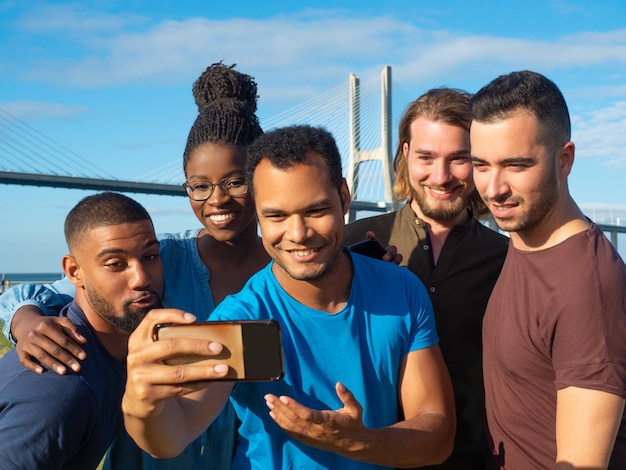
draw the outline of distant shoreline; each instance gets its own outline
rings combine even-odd
[[[26,283],[45,284],[54,282],[63,278],[64,274],[61,272],[26,272],[22,273],[8,272],[0,272],[0,293],[15,285]]]

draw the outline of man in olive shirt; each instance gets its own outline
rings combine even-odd
[[[422,280],[429,292],[434,308],[441,349],[452,379],[456,399],[457,431],[453,455],[437,469],[482,469],[485,463],[484,410],[481,333],[483,315],[491,292],[500,272],[507,251],[508,239],[480,223],[477,218],[485,216],[487,211],[477,194],[473,183],[469,133],[471,118],[468,110],[469,94],[458,90],[441,88],[428,91],[408,106],[399,126],[399,142],[393,166],[396,173],[394,192],[398,201],[408,201],[400,211],[355,221],[347,226],[345,236],[347,245],[363,239],[368,231],[373,232],[382,244],[395,246],[403,258],[400,266],[406,266]]]

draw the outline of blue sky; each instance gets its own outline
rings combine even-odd
[[[261,122],[346,82],[350,72],[363,77],[379,74],[384,65],[392,66],[393,82],[409,102],[431,87],[450,86],[473,92],[500,74],[522,69],[539,71],[554,80],[564,93],[572,115],[576,160],[569,182],[572,195],[587,212],[626,214],[626,1],[448,1],[396,0],[388,2],[361,1],[206,1],[202,2],[118,0],[75,2],[7,0],[0,3],[0,108],[107,174],[120,179],[136,180],[154,170],[180,161],[186,137],[196,112],[190,86],[207,65],[220,60],[238,64],[238,69],[254,76],[259,84],[259,115]],[[0,185],[0,272],[60,271],[60,258],[66,251],[61,225],[69,209],[89,192],[77,190]],[[158,233],[198,227],[185,198],[132,195],[152,212]]]

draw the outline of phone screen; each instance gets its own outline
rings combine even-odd
[[[279,324],[274,320],[261,320],[257,321],[229,321],[199,322],[191,324],[170,324],[156,325],[154,333],[154,340],[173,338],[196,338],[209,339],[219,342],[223,345],[223,351],[217,356],[208,357],[204,356],[182,356],[166,361],[170,365],[191,363],[211,365],[220,363],[228,365],[230,369],[226,377],[219,380],[238,381],[274,381],[279,380],[284,376],[281,333]]]

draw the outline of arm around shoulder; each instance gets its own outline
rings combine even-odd
[[[13,317],[18,309],[24,306],[31,305],[37,307],[45,315],[53,316],[58,314],[63,307],[72,301],[75,294],[75,288],[68,278],[64,278],[51,284],[19,284],[9,289],[0,296],[0,320],[4,321],[3,332],[7,338],[15,343],[15,339],[11,333],[11,325]]]

